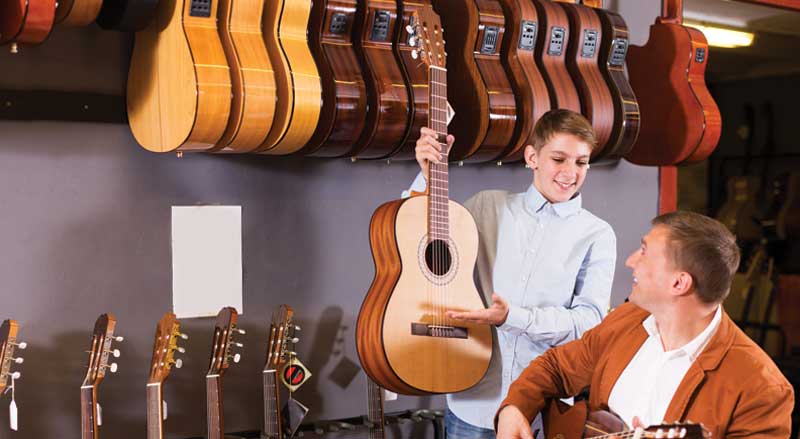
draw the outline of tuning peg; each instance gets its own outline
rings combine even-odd
[[[300,339],[298,337],[294,337],[290,339],[290,342],[294,344],[298,343]]]
[[[20,379],[21,377],[21,373],[17,371],[18,372],[14,372],[11,374],[11,378],[14,380]]]
[[[110,353],[113,357],[118,358],[119,358],[121,354],[119,350],[120,349],[115,349],[111,350],[106,350],[106,352]]]
[[[239,348],[243,348],[244,345],[242,343],[238,342],[234,342],[233,344],[237,347]]]
[[[21,342],[19,343],[9,343],[12,345],[16,346],[18,349],[23,350],[27,348],[27,343],[25,342]]]
[[[238,352],[231,357],[233,362],[235,363],[239,363],[241,359],[241,356]]]
[[[118,371],[118,367],[117,363],[111,363],[109,367],[110,372],[112,373],[116,373],[117,369]]]
[[[414,59],[418,59],[419,55],[419,53],[416,49],[411,51],[411,57]]]
[[[297,331],[301,331],[302,328],[298,325],[294,325],[294,330]]]
[[[176,348],[177,352],[182,353],[182,354],[186,352],[185,348],[179,346]]]
[[[417,38],[412,36],[412,37],[409,38],[408,42],[410,46],[416,46],[417,40]]]
[[[174,366],[179,369],[182,368],[182,359],[176,359],[174,362]]]
[[[406,29],[407,33],[412,34],[414,33],[414,28],[411,24],[405,26],[405,31]]]
[[[120,336],[116,336],[115,338],[114,336],[114,340],[118,342],[122,342],[124,341],[124,337]]]
[[[246,333],[247,332],[243,329],[236,328],[235,331],[236,331],[241,335],[245,335]]]
[[[16,357],[18,358],[11,358],[12,361],[17,364],[21,364],[24,363],[24,358],[20,357]]]

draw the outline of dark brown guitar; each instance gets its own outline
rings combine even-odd
[[[177,345],[178,339],[189,339],[185,334],[180,333],[180,324],[173,313],[167,311],[156,326],[150,372],[146,390],[147,398],[147,439],[164,439],[163,422],[167,416],[166,404],[162,394],[163,384],[169,375],[173,366],[177,368],[182,368],[182,359],[175,359],[175,352],[185,353],[185,350]]]
[[[318,124],[312,137],[306,145],[303,152],[308,155],[324,157],[333,157],[351,154],[354,146],[362,132],[367,112],[367,93],[361,69],[353,45],[352,33],[357,9],[357,0],[320,0],[313,2],[308,29],[309,46],[319,71],[322,89],[322,103]]]
[[[365,126],[355,148],[355,155],[360,158],[380,158],[390,156],[403,145],[408,134],[409,110],[410,99],[399,61],[392,49],[398,24],[397,17],[397,4],[395,0],[359,0],[359,10],[354,31],[356,52],[360,59],[365,82],[367,86],[368,110]]]
[[[241,343],[234,343],[233,338],[233,333],[245,334],[244,330],[236,328],[238,313],[233,307],[226,307],[221,309],[217,316],[214,331],[210,364],[206,377],[207,413],[207,429],[208,439],[224,439],[224,419],[222,383],[222,378],[225,372],[229,367],[231,362],[236,363],[240,362],[240,354],[231,352],[232,346],[242,347]]]
[[[533,144],[532,134],[536,121],[546,112],[550,110],[550,98],[546,84],[537,64],[534,52],[539,28],[538,14],[534,5],[528,0],[501,0],[500,2],[506,17],[506,29],[501,50],[501,58],[515,92],[517,116],[513,141],[500,159],[502,161],[516,161],[522,159],[525,145]]]
[[[17,53],[19,44],[38,44],[42,42],[49,36],[54,23],[56,4],[55,0],[7,0],[0,3],[0,45],[11,43],[11,53]]]
[[[577,112],[581,112],[581,104],[577,89],[569,74],[566,64],[567,50],[570,38],[570,24],[565,10],[559,5],[547,0],[531,0],[536,6],[539,18],[540,28],[535,51],[536,59],[548,89],[552,108],[568,109]]]
[[[701,32],[682,25],[682,0],[663,0],[661,15],[651,27],[648,42],[643,46],[631,46],[628,58],[628,68],[631,85],[637,96],[641,112],[641,127],[638,139],[625,158],[633,163],[643,165],[663,166],[702,160],[715,148],[721,132],[721,121],[718,108],[705,87],[704,76],[709,50],[705,38]]]
[[[598,64],[612,98],[614,110],[614,123],[606,147],[597,159],[618,160],[625,156],[631,149],[638,136],[640,123],[640,112],[637,99],[624,72],[625,61],[629,42],[628,27],[622,16],[601,8],[601,2],[596,1],[595,11],[600,19],[603,37],[600,43],[600,47]],[[590,5],[585,0],[584,5]]]
[[[634,436],[634,430],[630,430],[617,415],[604,410],[590,411],[585,401],[577,401],[572,407],[558,400],[550,401],[543,414],[543,425],[546,439],[579,439],[583,438],[604,439],[614,436],[622,439],[635,437],[652,439],[659,438],[702,439],[711,439],[711,434],[702,424],[688,423],[681,423],[654,425],[646,428],[638,436]]]
[[[9,379],[19,379],[21,376],[20,372],[10,370],[12,363],[18,364],[22,364],[24,360],[20,357],[16,358],[14,356],[15,348],[22,350],[26,349],[27,345],[25,342],[18,342],[17,338],[19,326],[16,320],[6,319],[0,326],[0,395],[4,394],[8,385]]]
[[[278,386],[278,375],[283,365],[287,362],[290,355],[289,345],[298,341],[293,335],[295,330],[300,329],[292,323],[293,311],[289,305],[281,305],[279,309],[273,313],[270,327],[266,361],[262,372],[264,421],[262,439],[281,439],[285,436],[282,424],[280,390]]]
[[[93,331],[87,372],[81,387],[81,439],[99,439],[98,427],[101,423],[100,416],[100,407],[97,396],[97,390],[105,375],[107,369],[114,374],[117,370],[117,363],[108,363],[109,355],[120,357],[120,350],[111,348],[113,341],[122,342],[124,337],[114,335],[116,321],[112,313],[107,313],[98,317]]]
[[[597,140],[597,146],[592,152],[592,158],[597,158],[608,150],[609,142],[614,123],[614,109],[611,94],[599,66],[599,55],[601,43],[605,38],[599,16],[593,9],[583,5],[567,3],[559,3],[564,9],[569,17],[571,37],[568,44],[566,62],[568,70],[580,96],[582,114],[589,120],[594,129]]]

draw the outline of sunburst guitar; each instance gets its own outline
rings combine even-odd
[[[484,304],[474,284],[473,277],[478,245],[477,229],[473,218],[465,208],[448,197],[448,165],[446,160],[439,164],[432,164],[428,173],[429,194],[385,203],[374,212],[370,227],[370,240],[376,267],[376,275],[360,311],[357,324],[357,345],[359,357],[366,372],[377,384],[394,392],[407,394],[452,393],[467,389],[480,381],[488,367],[492,351],[492,335],[489,326],[452,321],[446,317],[446,310],[483,309]],[[430,69],[430,127],[437,132],[442,143],[447,133],[446,114],[447,79],[442,32],[437,15],[429,8],[421,8],[419,14],[421,64]],[[448,154],[447,146],[443,144],[443,153]]]

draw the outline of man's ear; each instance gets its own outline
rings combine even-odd
[[[681,271],[676,273],[672,287],[674,295],[684,295],[689,294],[694,287],[694,280],[691,274],[685,271]]]
[[[524,150],[524,158],[526,163],[530,169],[534,170],[538,167],[537,156],[535,149],[532,145],[527,145]]]

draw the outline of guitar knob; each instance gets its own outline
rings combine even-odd
[[[177,336],[184,340],[188,340],[189,338],[187,334],[182,333],[178,333]]]
[[[176,359],[174,363],[174,366],[179,369],[182,368],[182,359]]]
[[[241,359],[241,355],[238,353],[236,353],[232,358],[234,363],[239,363]]]
[[[116,373],[118,369],[118,367],[117,363],[111,363],[109,367],[110,372],[112,373]]]
[[[21,342],[19,343],[13,343],[18,349],[23,350],[27,348],[27,343],[25,342]]]
[[[12,358],[12,362],[13,360],[16,364],[20,364],[24,363],[24,358],[20,357],[16,357],[18,358]]]
[[[176,349],[179,353],[183,353],[182,354],[186,352],[185,348],[181,347],[177,347]]]
[[[124,337],[120,336],[116,336],[115,338],[114,336],[114,340],[118,342],[122,342],[124,341]]]

